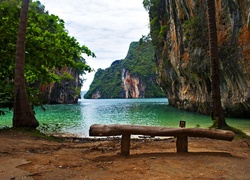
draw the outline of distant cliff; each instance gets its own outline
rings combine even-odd
[[[110,67],[104,70],[99,68],[96,73],[93,81],[88,92],[85,94],[84,98],[90,98],[94,99],[105,98],[142,98],[163,97],[164,95],[160,88],[156,83],[156,71],[154,61],[154,50],[150,40],[146,37],[144,37],[138,42],[131,42],[126,58],[122,60],[117,60],[112,63]]]
[[[153,1],[144,1],[145,8],[149,10],[151,35],[156,54],[157,76],[158,83],[162,88],[168,99],[170,104],[179,108],[206,114],[211,114],[211,94],[210,65],[208,47],[208,32],[206,16],[207,7],[206,6],[206,1],[180,0],[176,1],[172,0],[157,0]],[[239,1],[231,0],[216,0],[216,12],[218,36],[219,51],[221,75],[221,87],[222,105],[227,116],[250,118],[250,5],[250,0]]]

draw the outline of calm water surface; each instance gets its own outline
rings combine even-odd
[[[46,111],[44,111],[40,108],[35,109],[37,119],[40,121],[41,127],[45,127],[44,130],[49,133],[53,131],[59,131],[63,133],[71,133],[80,136],[88,136],[89,127],[93,124],[128,124],[151,125],[173,127],[178,127],[179,121],[185,119],[187,127],[194,127],[198,126],[205,128],[209,127],[212,124],[211,117],[185,111],[169,106],[166,98],[153,98],[151,99],[97,99],[99,100],[86,99],[80,100],[78,104],[70,105],[45,105]],[[250,132],[250,119],[231,119],[227,119],[228,124],[243,130],[248,133]],[[0,116],[0,127],[11,126],[12,112],[7,112],[5,116]],[[45,125],[49,125],[46,129]]]

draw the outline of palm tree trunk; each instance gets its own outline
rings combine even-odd
[[[212,102],[212,119],[218,123],[218,128],[222,128],[223,126],[227,126],[225,119],[223,110],[221,104],[220,85],[219,68],[218,49],[217,30],[216,23],[215,8],[215,4],[214,0],[207,0],[208,16],[209,37],[209,44],[210,56],[211,76]]]
[[[39,126],[39,124],[35,117],[35,116],[28,99],[26,88],[24,73],[25,55],[25,43],[27,24],[28,16],[29,0],[23,0],[22,3],[21,11],[20,16],[20,21],[18,31],[17,43],[16,50],[15,71],[15,77],[14,98],[14,105],[13,126],[16,127],[31,127],[35,128]]]

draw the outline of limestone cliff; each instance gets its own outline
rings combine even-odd
[[[70,104],[77,103],[80,97],[81,79],[79,79],[79,73],[74,69],[65,67],[57,71],[56,74],[60,75],[63,79],[59,82],[51,83],[48,85],[44,85],[40,86],[40,89],[42,93],[42,99],[43,99],[45,103],[52,104]]]
[[[168,99],[170,104],[179,108],[207,114],[211,113],[210,65],[208,49],[208,34],[206,18],[206,1],[200,0],[156,0],[146,7],[149,11],[151,35],[156,54],[157,76],[158,83],[162,88]],[[250,0],[239,1],[241,0],[216,0],[216,12],[221,76],[221,85],[222,105],[227,116],[242,117],[250,118],[250,27]]]
[[[122,60],[117,60],[113,62],[109,68],[104,69],[98,69],[95,75],[93,82],[91,83],[89,91],[85,94],[84,98],[90,98],[94,99],[105,98],[142,98],[163,97],[164,95],[159,87],[156,83],[156,78],[154,60],[154,50],[151,42],[148,37],[144,37],[138,42],[132,42],[130,45],[127,56]]]
[[[129,71],[125,69],[122,69],[122,85],[124,93],[123,92],[123,97],[128,98],[144,98],[145,96],[146,85],[140,79],[140,78],[129,73]]]

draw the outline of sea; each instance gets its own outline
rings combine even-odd
[[[78,137],[89,137],[89,129],[92,124],[127,124],[172,127],[179,127],[179,121],[186,121],[186,127],[207,128],[213,124],[210,116],[200,114],[186,111],[170,106],[167,98],[142,98],[140,99],[80,99],[77,104],[68,104],[44,105],[45,111],[39,107],[35,107],[35,114],[40,124],[39,129],[45,133],[72,135]],[[250,135],[250,119],[227,118],[226,120],[229,125],[240,129]],[[0,128],[11,127],[12,123],[13,111],[6,111],[6,115],[0,116]]]

